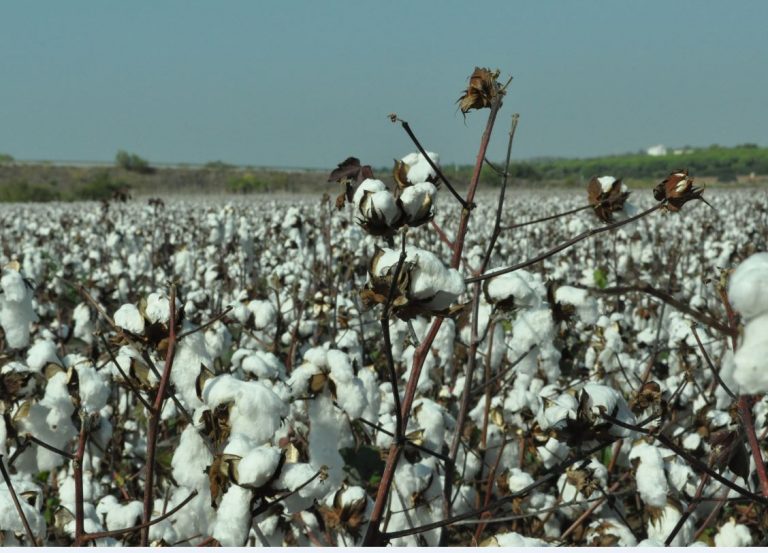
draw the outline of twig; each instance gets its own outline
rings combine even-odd
[[[585,205],[583,206],[566,211],[543,217],[536,219],[515,224],[501,227],[503,231],[511,230],[539,223],[545,222],[573,214],[594,207],[591,205]]]
[[[156,459],[156,451],[159,425],[166,393],[169,385],[176,347],[175,317],[176,289],[175,284],[171,284],[169,299],[170,308],[169,323],[169,332],[164,369],[152,407],[149,414],[147,437],[147,448],[146,471],[143,510],[143,523],[147,524],[151,520],[154,486],[154,467]],[[140,545],[147,548],[149,540],[149,529],[147,525],[141,531]]]
[[[490,272],[465,279],[465,283],[469,283],[478,282],[515,271],[533,265],[546,259],[557,253],[566,249],[585,239],[601,233],[616,229],[640,219],[660,209],[664,206],[663,201],[630,218],[612,223],[608,225],[588,230],[557,246],[535,257],[517,264]]]
[[[180,334],[176,337],[177,342],[190,335],[204,330],[225,317],[233,308],[231,305],[226,307],[226,309],[213,318],[207,322],[198,327],[189,330]]]
[[[0,471],[2,471],[2,475],[18,514],[21,520],[30,543],[33,546],[38,545],[36,540],[16,493],[3,461],[3,455],[0,453]]]
[[[105,348],[111,360],[126,383],[140,402],[143,404],[147,412],[151,412],[151,407],[145,398],[141,395],[141,391],[137,388],[127,374],[123,370],[109,346],[103,334],[99,334]]]
[[[719,372],[715,367],[702,342],[698,334],[695,326],[692,326],[691,329],[698,346],[715,379],[716,381],[733,400],[737,400],[737,397],[724,382]],[[716,389],[713,387],[712,393],[713,395]]]
[[[413,132],[408,122],[401,119],[392,113],[389,118],[394,122],[399,122],[414,144],[435,172],[464,209],[468,209],[468,202],[461,198],[461,197],[442,172],[441,170],[434,162],[423,147]]]

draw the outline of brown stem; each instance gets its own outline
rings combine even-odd
[[[532,220],[519,223],[503,227],[501,230],[511,230],[535,224],[545,222],[559,218],[579,212],[594,207],[591,205],[585,205],[583,206],[566,211]]]
[[[538,263],[568,248],[585,239],[601,233],[616,229],[640,219],[662,208],[665,204],[661,202],[632,217],[603,226],[588,230],[561,244],[535,257],[517,264],[490,272],[465,279],[465,283],[469,283],[482,281],[515,271]]]
[[[72,464],[75,483],[75,546],[81,546],[83,537],[85,535],[84,524],[84,504],[83,481],[83,463],[85,452],[87,433],[85,414],[80,413],[81,424],[77,449]]]
[[[169,300],[170,306],[169,333],[164,368],[155,398],[149,416],[147,436],[147,448],[146,471],[143,510],[143,524],[147,524],[151,519],[153,503],[154,472],[159,424],[166,394],[170,381],[170,377],[177,343],[175,325],[176,288],[172,283]],[[142,547],[147,547],[149,540],[149,526],[144,526],[141,531],[141,538],[140,542]]]
[[[224,318],[233,308],[231,305],[224,310],[213,318],[200,326],[182,333],[176,337],[177,342],[184,338],[188,336],[204,330],[212,325],[216,322]]]
[[[763,459],[759,443],[757,439],[751,413],[751,408],[747,395],[740,395],[737,404],[739,414],[742,421],[756,467],[756,470],[762,493],[764,498],[768,498],[768,476],[766,473],[765,463]]]
[[[3,461],[3,455],[0,453],[0,469],[7,488],[8,489],[15,507],[24,527],[31,546],[38,545],[36,540],[16,493]]]

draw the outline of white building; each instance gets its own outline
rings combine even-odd
[[[647,148],[646,153],[650,156],[662,156],[667,155],[667,149],[663,144],[658,144]]]

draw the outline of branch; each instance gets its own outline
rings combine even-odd
[[[515,265],[465,279],[465,284],[482,281],[515,271],[535,264],[556,254],[585,239],[601,233],[616,229],[640,219],[660,209],[664,206],[663,201],[646,210],[634,216],[624,220],[615,222],[605,226],[588,230],[561,244],[533,258]]]
[[[7,471],[4,463],[2,459],[4,455],[0,454],[0,470],[2,473],[3,478],[13,501],[15,507],[25,529],[28,538],[32,546],[38,545],[34,535],[20,503]]]

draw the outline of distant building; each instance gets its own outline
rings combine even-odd
[[[663,144],[660,144],[649,147],[646,151],[647,155],[652,156],[662,156],[667,155],[667,149]]]

